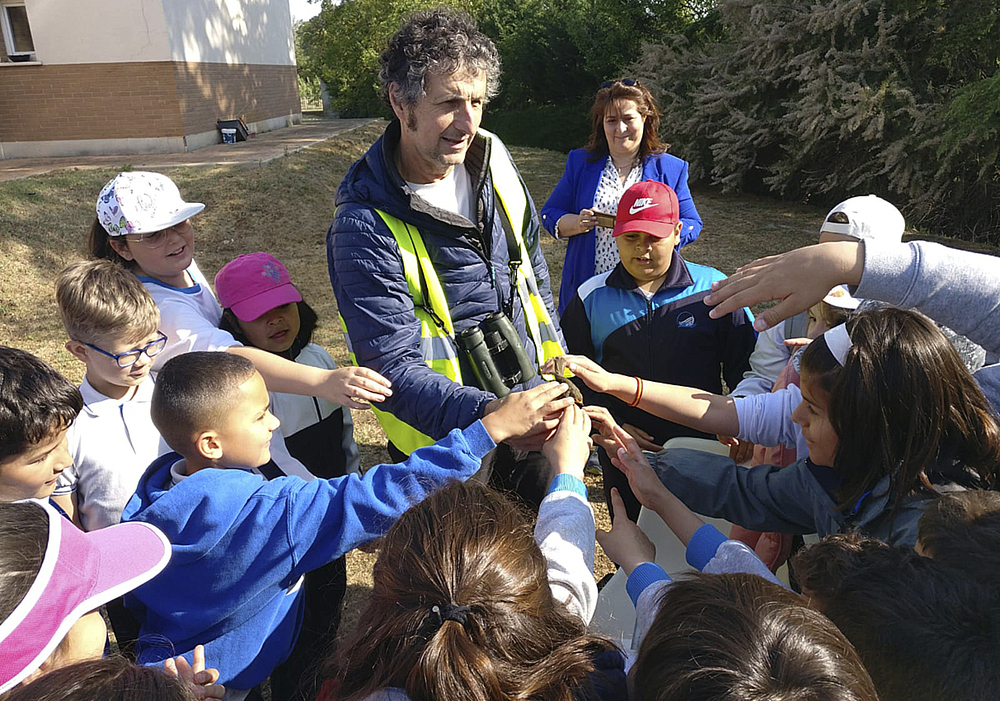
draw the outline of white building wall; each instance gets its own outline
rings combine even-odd
[[[163,10],[163,0],[25,0],[37,58],[45,64],[103,63],[142,61],[171,61],[171,45]],[[186,0],[166,0],[180,4]]]
[[[163,0],[163,10],[171,39],[172,60],[180,62],[205,63],[284,65],[295,65],[294,44],[290,12],[287,0]]]
[[[37,56],[44,64],[107,63],[145,61],[168,61],[200,63],[295,65],[294,42],[288,0],[25,0]]]

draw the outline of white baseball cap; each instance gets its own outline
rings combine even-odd
[[[857,309],[861,303],[861,300],[852,296],[847,287],[843,285],[835,287],[824,297],[822,301],[827,304],[836,308],[852,311]]]
[[[875,195],[852,197],[836,205],[828,214],[820,229],[820,233],[828,232],[836,234],[846,235],[859,240],[883,240],[889,242],[900,242],[905,229],[905,220],[897,208],[887,201]],[[843,213],[848,219],[847,223],[830,221],[830,217],[836,213]]]
[[[99,194],[96,207],[98,220],[110,236],[151,233],[170,228],[201,212],[206,205],[199,203],[188,203],[183,200],[175,183],[169,177],[153,172],[134,171],[121,173],[106,184]]]

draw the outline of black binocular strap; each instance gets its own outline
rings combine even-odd
[[[514,301],[517,295],[517,274],[522,263],[521,248],[518,243],[515,236],[505,208],[501,206],[500,211],[501,224],[505,234],[508,252],[510,281],[510,297],[505,301],[503,310],[509,319],[514,320]]]

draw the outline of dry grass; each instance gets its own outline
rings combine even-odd
[[[381,133],[385,123],[374,123],[287,157],[259,166],[167,170],[188,200],[206,202],[206,210],[196,218],[198,263],[209,278],[230,259],[241,253],[264,249],[277,255],[289,267],[295,281],[322,321],[315,340],[328,348],[339,364],[348,361],[326,270],[325,234],[334,213],[334,192],[347,169]],[[52,279],[65,263],[85,256],[85,238],[94,215],[93,202],[98,191],[118,170],[68,170],[0,184],[0,342],[29,350],[52,363],[74,382],[82,379],[82,367],[63,348],[65,337],[53,302]],[[684,250],[686,258],[729,272],[755,258],[813,242],[825,210],[750,196],[721,195],[712,190],[696,188],[693,196],[706,223],[702,238]],[[565,155],[537,149],[512,148],[513,155],[539,207],[561,176]],[[345,613],[345,628],[352,626],[369,585],[373,555],[355,551],[348,558],[350,588]],[[385,461],[384,436],[369,412],[355,412],[356,432],[364,466]],[[546,235],[541,242],[553,275],[553,289],[557,290],[564,246]],[[599,479],[587,478],[600,526],[609,527]],[[611,571],[611,563],[599,552],[597,578]]]

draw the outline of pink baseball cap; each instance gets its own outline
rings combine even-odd
[[[284,265],[272,255],[264,252],[257,252],[240,256],[225,265],[215,276],[215,286],[220,305],[224,308],[230,308],[237,317],[244,321],[253,321],[272,309],[289,303],[302,301],[302,296],[292,283],[288,272]]]
[[[659,238],[665,238],[671,235],[680,219],[678,198],[672,188],[658,181],[648,180],[637,183],[626,190],[619,202],[613,236],[632,231],[644,232]]]
[[[46,501],[28,500],[46,512],[49,524],[47,544],[40,569],[27,593],[11,614],[0,625],[0,694],[12,688],[41,666],[59,645],[70,629],[81,616],[149,581],[165,567],[171,556],[171,547],[165,535],[154,526],[141,522],[127,522],[90,532],[83,532],[60,514]]]

